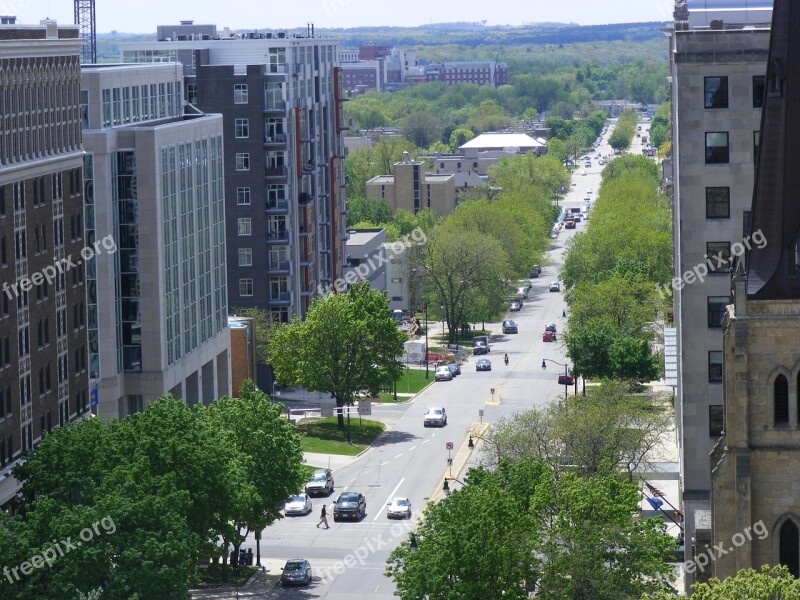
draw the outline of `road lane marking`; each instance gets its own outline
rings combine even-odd
[[[399,457],[403,456],[403,453],[399,453],[399,454],[395,456],[392,460],[399,458]]]
[[[427,439],[423,441],[422,444],[425,444],[429,442],[430,440],[431,439]]]
[[[383,506],[388,505],[390,501],[394,496],[394,495],[403,483],[406,478],[402,478],[398,483],[395,488],[391,491]],[[380,511],[374,518],[373,522],[377,520],[381,515]]]
[[[386,461],[381,463],[380,462],[380,466],[385,466],[385,465],[389,464],[390,461]]]
[[[410,452],[416,449],[417,447],[418,446],[414,446],[410,448],[409,451]]]

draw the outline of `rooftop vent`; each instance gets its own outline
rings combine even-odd
[[[180,25],[184,26],[184,25],[188,26],[189,25],[193,25],[195,21],[191,20],[181,20],[180,23]]]
[[[18,17],[11,15],[0,15],[0,24],[5,25],[12,25],[16,24],[16,18]]]

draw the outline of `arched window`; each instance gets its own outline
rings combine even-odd
[[[774,425],[783,425],[788,424],[789,420],[788,389],[788,382],[786,378],[783,374],[779,374],[776,378],[773,385],[774,419]]]
[[[800,576],[800,534],[797,526],[792,520],[788,520],[780,527],[779,538],[779,560],[780,564],[786,565],[792,575],[796,578]]]

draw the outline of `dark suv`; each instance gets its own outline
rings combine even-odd
[[[305,486],[306,493],[310,496],[322,495],[329,496],[334,492],[334,480],[330,469],[316,469],[308,481]]]
[[[344,492],[339,496],[334,505],[333,518],[335,522],[344,519],[352,519],[359,520],[366,515],[366,502],[365,498],[361,493],[349,492]]]

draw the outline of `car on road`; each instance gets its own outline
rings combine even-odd
[[[320,495],[330,496],[334,491],[334,479],[330,469],[316,469],[313,473],[308,481],[305,485],[305,493],[309,495],[309,496]]]
[[[476,371],[492,371],[491,363],[490,359],[480,359],[476,361]]]
[[[574,384],[574,380],[573,376],[562,373],[563,374],[559,374],[558,381],[559,385],[572,385]]]
[[[450,369],[453,374],[453,376],[456,376],[461,374],[461,369],[459,365],[455,362],[451,362],[446,364],[446,366]]]
[[[387,505],[387,518],[392,518],[411,519],[412,513],[411,504],[408,498],[393,498]]]
[[[366,515],[366,502],[365,498],[361,493],[353,492],[345,492],[339,495],[334,505],[333,518],[335,522],[344,519],[352,519],[359,520]]]
[[[516,312],[516,311],[520,311],[522,307],[521,303],[517,301],[514,301],[509,304],[509,311]]]
[[[489,350],[488,346],[483,342],[479,341],[474,343],[473,350],[473,354],[476,355],[488,354]],[[519,301],[520,306],[523,304]]]
[[[518,334],[518,327],[515,321],[511,320],[507,320],[502,322],[502,332],[505,334],[509,333]]]
[[[565,229],[576,229],[576,224],[574,219],[570,219],[570,220],[565,221]]]
[[[446,365],[441,365],[436,368],[435,375],[435,381],[450,381],[453,379],[454,375],[451,369]]]
[[[311,566],[308,560],[304,559],[290,559],[285,564],[282,570],[280,582],[282,586],[295,585],[305,585],[310,584],[312,577],[312,573]]]
[[[546,331],[543,333],[542,340],[544,342],[553,342],[557,341],[556,333],[551,331]]]
[[[424,427],[435,426],[444,427],[447,423],[447,415],[445,409],[440,407],[431,407],[426,411],[424,418]]]
[[[557,328],[556,323],[548,323],[545,328],[545,331],[556,332]]]
[[[560,284],[558,281],[554,281],[550,283],[549,287],[549,291],[552,292],[560,292]]]
[[[311,513],[313,509],[312,501],[307,493],[290,496],[288,501],[284,504],[284,511],[285,515],[307,515]]]

